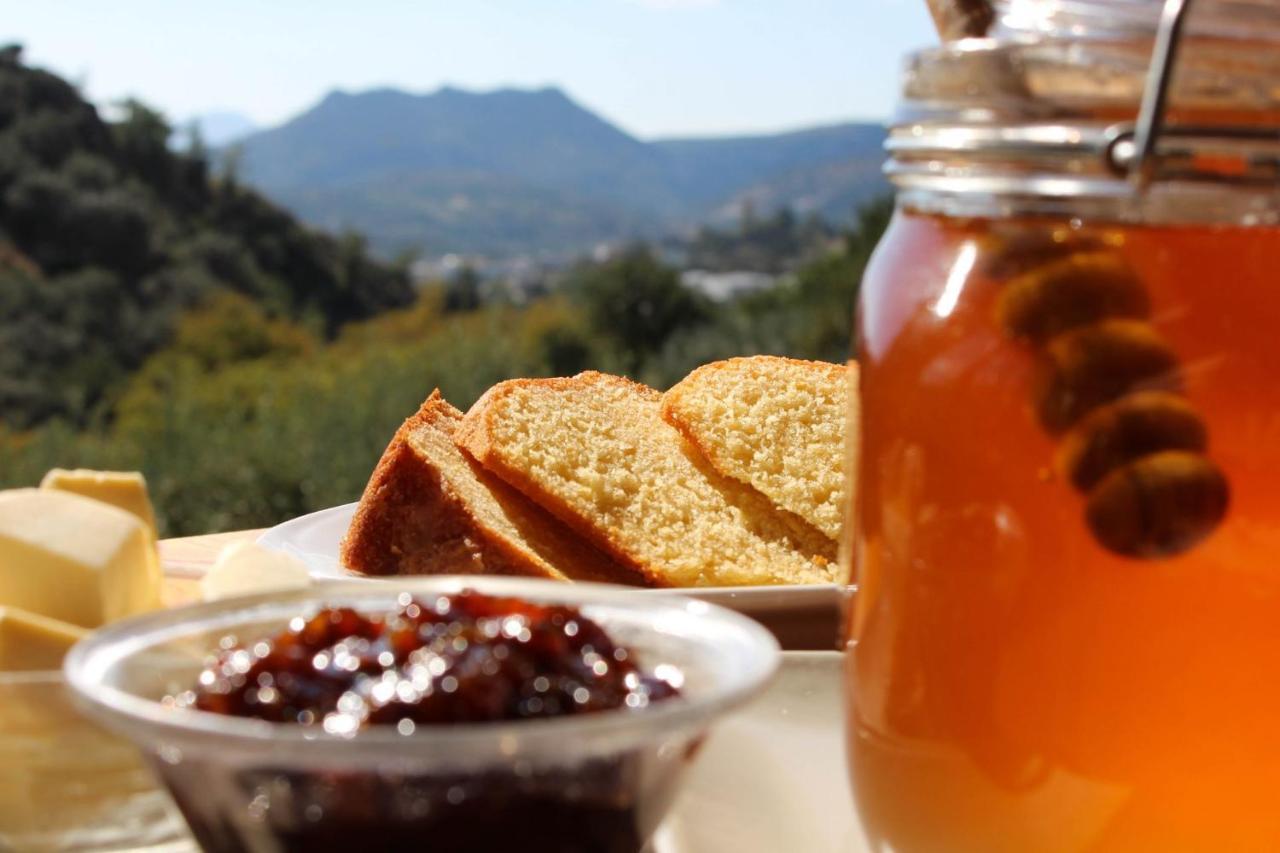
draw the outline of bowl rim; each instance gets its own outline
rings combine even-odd
[[[508,754],[564,749],[568,737],[574,741],[574,751],[589,743],[611,746],[651,739],[654,731],[686,730],[741,705],[764,689],[779,667],[780,649],[774,635],[756,621],[721,606],[681,596],[635,596],[633,589],[614,585],[488,576],[433,575],[400,578],[396,585],[329,580],[300,589],[235,597],[153,612],[125,619],[100,629],[75,645],[65,659],[63,673],[78,706],[104,724],[147,742],[214,739],[228,746],[254,747],[308,744],[307,751],[334,755],[375,751],[397,757],[407,748],[437,747],[466,754],[468,747]],[[283,606],[297,604],[300,612],[335,603],[393,599],[402,592],[423,596],[456,593],[466,588],[488,594],[589,607],[595,605],[668,617],[688,626],[724,630],[747,654],[738,654],[740,671],[701,697],[679,696],[636,709],[616,709],[563,717],[515,721],[422,725],[405,735],[392,726],[371,726],[348,736],[326,732],[322,727],[235,717],[190,709],[176,709],[105,683],[102,678],[120,661],[147,648],[191,634],[196,622],[217,630],[230,630],[233,623],[271,616]]]

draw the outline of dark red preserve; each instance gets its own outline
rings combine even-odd
[[[674,696],[679,685],[640,672],[630,651],[614,642],[599,625],[572,607],[538,604],[468,591],[416,600],[404,594],[388,614],[366,615],[348,608],[329,608],[294,620],[274,638],[224,637],[192,689],[170,699],[173,705],[218,713],[320,727],[339,735],[357,735],[363,727],[384,724],[407,735],[420,725],[525,720],[639,707]],[[234,767],[193,757],[177,761],[152,758],[205,853],[338,853],[417,850],[518,851],[522,853],[638,853],[652,832],[656,816],[665,812],[690,753],[628,748],[607,756],[588,755],[563,763],[504,762],[469,770],[414,765],[428,742],[405,738],[406,763],[377,766],[265,760]]]
[[[569,606],[539,604],[467,591],[420,601],[402,594],[396,609],[384,615],[365,615],[348,608],[323,609],[308,618],[297,617],[276,637],[242,643],[234,636],[224,637],[193,689],[175,698],[178,705],[222,714],[322,726],[333,734],[352,734],[369,724],[392,724],[407,734],[420,724],[467,723],[565,716],[627,707],[636,709],[679,692],[670,682],[641,673],[625,647],[615,644],[599,625]]]

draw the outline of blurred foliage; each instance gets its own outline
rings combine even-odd
[[[524,306],[489,304],[467,311],[445,309],[447,285],[425,288],[414,304],[347,327],[331,342],[299,323],[271,314],[261,303],[225,290],[180,315],[167,346],[151,355],[124,383],[109,421],[83,429],[64,419],[54,419],[37,429],[0,431],[0,486],[33,485],[50,466],[142,469],[151,484],[166,536],[275,524],[291,516],[356,499],[391,433],[434,387],[464,410],[493,383],[515,376],[569,375],[590,368],[628,374],[663,389],[706,360],[760,352],[840,361],[849,352],[849,318],[862,269],[887,215],[887,205],[863,211],[861,229],[848,235],[840,249],[806,266],[774,289],[713,306],[681,290],[676,274],[638,247],[609,262],[575,268],[557,293]]]
[[[213,179],[198,139],[186,153],[170,149],[171,129],[162,116],[134,100],[122,103],[118,121],[105,122],[71,85],[51,73],[24,66],[20,47],[0,48],[0,423],[21,430],[57,417],[82,427],[106,418],[125,380],[170,339],[177,316],[222,290],[233,290],[261,303],[270,312],[332,336],[343,324],[411,303],[413,295],[405,268],[372,261],[361,237],[329,237],[304,228],[292,216],[231,179]]]
[[[716,271],[751,270],[774,273],[781,273],[793,267],[796,262],[821,253],[836,234],[835,229],[818,216],[797,217],[789,208],[783,208],[766,217],[757,217],[753,205],[745,204],[737,228],[724,229],[706,226],[699,229],[688,245],[688,268]]]
[[[21,66],[18,51],[0,51],[0,487],[35,484],[51,466],[141,470],[149,480],[165,536],[260,526],[357,498],[391,433],[434,387],[464,410],[493,383],[515,376],[569,375],[588,368],[626,374],[663,389],[711,359],[759,352],[840,361],[849,353],[849,319],[863,267],[889,216],[887,200],[864,209],[849,233],[825,235],[826,252],[784,275],[776,287],[715,304],[681,286],[679,274],[640,245],[605,261],[574,266],[547,294],[523,305],[489,299],[473,270],[412,292],[403,269],[371,261],[361,238],[318,236],[229,177],[211,180],[199,151],[175,155],[162,144],[169,131],[162,118],[139,104],[125,104],[122,121],[108,125],[59,78]],[[783,257],[798,223],[782,215],[741,230],[725,252]],[[751,232],[766,244],[753,250]]]
[[[701,296],[681,285],[677,271],[663,264],[645,246],[636,246],[603,263],[580,265],[570,273],[562,288],[583,310],[589,323],[598,331],[626,373],[638,374],[643,371],[651,353],[660,351],[667,341],[679,332],[699,328],[711,315],[710,304]]]
[[[708,324],[683,330],[671,336],[652,356],[639,378],[658,388],[669,387],[695,367],[706,362],[746,354],[770,354],[837,362],[845,361],[852,352],[851,319],[862,272],[892,213],[892,200],[888,197],[874,201],[857,212],[856,223],[831,251],[805,264],[771,289],[746,294],[727,304],[717,306]]]
[[[464,266],[446,283],[444,293],[443,310],[449,313],[471,311],[478,309],[482,305],[481,286],[481,278],[475,269],[469,266]]]
[[[179,324],[173,345],[151,356],[123,393],[114,420],[104,428],[79,431],[65,421],[55,421],[35,430],[0,432],[0,486],[31,485],[54,465],[143,470],[151,485],[166,535],[177,535],[270,524],[290,516],[357,498],[378,456],[397,425],[436,386],[456,405],[466,407],[493,383],[512,376],[576,372],[594,361],[564,342],[591,349],[577,313],[564,300],[546,299],[525,309],[494,307],[444,318],[430,306],[438,297],[428,292],[422,304],[361,325],[331,344],[321,346],[300,327],[268,318],[251,304],[229,299],[189,315]],[[573,363],[551,367],[568,352]]]

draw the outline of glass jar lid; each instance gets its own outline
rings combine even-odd
[[[1257,223],[1280,221],[1280,4],[1270,0],[1198,0],[1192,12],[1190,0],[1003,0],[992,7],[989,36],[957,39],[909,57],[901,107],[889,134],[887,174],[907,197],[961,209],[982,198],[1006,204],[1032,198],[1069,207],[1099,203],[1127,218]]]

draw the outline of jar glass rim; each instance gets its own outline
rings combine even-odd
[[[971,197],[975,195],[1103,199],[1127,205],[1132,217],[1152,182],[1162,182],[1160,196],[1196,196],[1198,209],[1174,205],[1160,212],[1211,220],[1272,219],[1280,204],[1280,4],[1255,0],[1206,0],[1170,6],[1159,39],[1155,29],[1165,3],[1148,0],[996,0],[997,23],[990,36],[955,40],[908,56],[901,105],[888,137],[888,175],[898,187],[920,197],[932,192]],[[1251,11],[1269,17],[1272,27],[1240,27]],[[1110,13],[1103,30],[1089,29],[1102,10]],[[1222,191],[1222,203],[1202,204],[1206,192]],[[1011,27],[1021,10],[1040,18]],[[1041,26],[1055,19],[1061,28]]]
[[[1033,34],[1089,39],[1150,35],[1155,31],[1164,4],[1159,0],[993,0],[993,35],[999,37]],[[1280,6],[1269,0],[1198,0],[1187,22],[1191,32],[1221,38],[1257,39],[1261,36],[1280,41]]]

